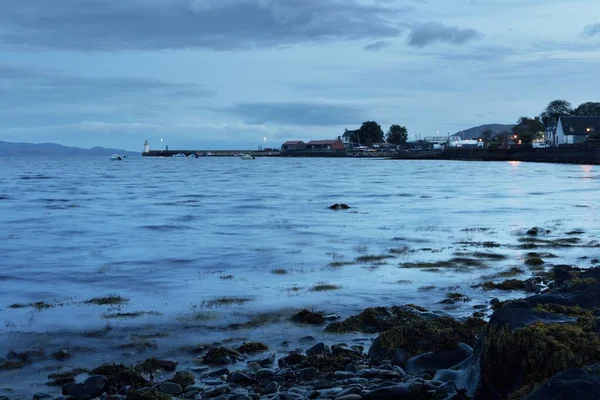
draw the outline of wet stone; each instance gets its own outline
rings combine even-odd
[[[177,395],[183,392],[183,388],[179,384],[171,382],[164,382],[159,388],[161,392],[174,395]]]
[[[216,397],[226,393],[229,393],[231,390],[230,386],[225,384],[226,385],[222,385],[214,387],[208,389],[203,392],[203,397],[209,397],[207,398]]]
[[[353,372],[347,371],[335,371],[334,375],[335,379],[347,379],[355,377],[357,375]]]
[[[313,390],[317,390],[328,389],[335,387],[335,384],[332,382],[328,380],[319,380],[321,381],[317,381],[313,386]]]
[[[312,378],[317,376],[319,372],[317,368],[313,367],[308,367],[302,369],[298,371],[297,372],[298,375],[304,378]]]
[[[358,367],[354,364],[350,363],[345,366],[345,371],[355,373],[359,372],[358,371]]]
[[[313,342],[317,340],[314,336],[307,336],[303,337],[299,340],[301,342],[299,343]]]
[[[208,377],[217,377],[225,375],[227,375],[230,373],[229,369],[225,368],[221,368],[221,369],[216,370],[207,374]]]
[[[265,387],[264,392],[265,394],[269,394],[278,392],[279,390],[279,385],[277,382],[273,381],[274,382],[271,382]]]
[[[273,376],[276,372],[275,370],[266,368],[262,368],[256,372],[256,377],[259,378],[264,378]]]
[[[236,371],[231,374],[229,378],[229,381],[234,383],[241,384],[245,384],[254,382],[254,379],[243,373],[239,372]]]
[[[48,394],[44,393],[35,393],[33,396],[33,400],[49,400],[54,399],[54,397]]]
[[[341,391],[338,395],[338,396],[355,395],[359,395],[362,393],[362,389],[361,388],[357,386],[352,386],[354,387],[349,387]]]
[[[204,385],[211,386],[218,386],[223,384],[224,383],[221,379],[217,379],[216,378],[212,379],[205,379],[201,381]]]
[[[306,349],[306,354],[309,356],[321,355],[322,354],[327,354],[330,352],[330,348],[325,343],[321,342],[316,344],[307,350]]]
[[[253,357],[247,361],[251,362],[255,362],[262,366],[268,366],[272,364],[275,360],[275,354],[270,352],[266,352]]]

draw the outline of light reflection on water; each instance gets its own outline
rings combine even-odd
[[[449,290],[467,293],[474,301],[445,310],[457,315],[472,314],[472,306],[506,294],[470,288],[487,276],[511,267],[522,267],[526,251],[512,248],[527,228],[537,225],[551,229],[558,238],[568,231],[583,229],[582,243],[599,238],[598,170],[590,166],[538,164],[340,159],[257,159],[251,162],[217,157],[196,159],[131,158],[120,163],[101,158],[0,158],[4,178],[0,187],[0,304],[1,334],[10,346],[26,347],[32,343],[59,343],[66,338],[93,347],[79,332],[103,328],[109,322],[116,332],[161,326],[178,332],[161,341],[166,346],[192,340],[214,341],[237,334],[215,328],[249,320],[248,314],[272,312],[283,317],[303,306],[347,316],[368,306],[413,303],[441,310],[439,302]],[[486,261],[487,269],[470,268],[465,271],[443,270],[436,272],[399,268],[400,263],[446,261],[457,253],[477,250],[508,255],[507,260]],[[162,314],[110,321],[102,317],[107,307],[83,305],[83,300],[114,293],[131,299],[119,311],[155,311]],[[599,257],[597,249],[575,247],[550,250],[560,257],[550,262],[590,264],[579,257]],[[378,263],[353,264],[331,269],[331,262],[350,262],[363,255],[380,255],[405,246],[410,250]],[[273,323],[247,334],[268,338],[281,337],[282,332],[305,333],[306,328]],[[54,302],[62,306],[41,311],[7,308],[11,303]],[[223,296],[252,299],[246,303],[224,307],[206,307],[207,302]],[[314,293],[309,289],[318,282],[340,285],[340,291]],[[456,243],[492,241],[503,245],[492,249],[465,247]],[[353,209],[333,212],[326,207],[334,203],[348,203]],[[186,325],[195,326],[190,340]],[[274,269],[284,269],[287,274],[273,274]],[[211,315],[199,322],[199,312]],[[433,286],[428,292],[418,289]]]

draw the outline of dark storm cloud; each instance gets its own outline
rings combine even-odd
[[[286,102],[282,103],[242,103],[218,110],[238,117],[248,123],[253,124],[280,123],[284,124],[307,125],[317,126],[322,125],[341,125],[362,122],[365,118],[364,112],[363,108],[357,106],[302,102]]]
[[[390,45],[391,43],[387,41],[383,40],[379,40],[379,41],[374,42],[367,45],[363,47],[364,50],[371,51],[378,51]]]
[[[596,36],[596,35],[600,36],[600,23],[594,23],[596,24],[587,25],[584,29],[582,33],[583,36],[588,37]]]
[[[54,0],[50,1],[30,0],[0,0],[0,44],[20,49],[35,48],[78,50],[107,50],[205,48],[220,50],[260,47],[270,47],[335,39],[377,39],[396,36],[402,33],[399,25],[389,19],[405,11],[386,4],[364,5],[355,0],[101,0]]]
[[[464,29],[454,26],[446,26],[439,22],[428,22],[426,23],[419,24],[412,28],[408,38],[408,44],[413,47],[420,48],[436,43],[465,44],[463,43],[467,42],[483,35],[475,29]]]

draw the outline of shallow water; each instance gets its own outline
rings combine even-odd
[[[66,347],[73,350],[73,366],[118,359],[137,359],[156,354],[171,355],[180,345],[249,338],[278,343],[288,338],[292,346],[303,334],[321,335],[321,328],[301,327],[288,322],[289,314],[306,307],[346,316],[370,306],[413,303],[461,316],[472,314],[473,305],[522,293],[486,292],[472,287],[484,278],[514,266],[523,269],[522,278],[533,274],[523,263],[526,250],[516,248],[525,231],[536,224],[553,231],[547,238],[579,237],[580,241],[574,247],[539,250],[553,252],[558,258],[547,260],[545,267],[560,263],[588,266],[600,255],[595,240],[600,240],[600,169],[591,166],[521,163],[490,163],[443,161],[391,161],[387,160],[258,158],[252,161],[213,157],[194,159],[130,158],[121,162],[82,158],[0,158],[0,334],[3,352],[43,347],[47,353]],[[0,384],[21,392],[52,391],[34,384],[44,383],[47,372],[39,369],[58,365],[53,360],[14,371],[0,371]],[[501,260],[478,259],[483,266],[457,269],[446,267],[434,272],[415,268],[400,268],[404,263],[443,261],[456,256],[471,257],[475,251],[505,255]],[[121,306],[85,305],[85,299],[116,294],[129,300]],[[446,308],[439,304],[449,290],[468,294],[474,301]],[[143,351],[119,347],[132,341],[143,342],[136,334],[161,334],[149,341],[158,348]],[[353,263],[359,256],[387,254],[397,248],[391,259]],[[9,308],[14,303],[26,304],[40,301],[50,303],[51,309]],[[147,312],[136,318],[105,318],[117,312]],[[310,289],[318,283],[338,285],[339,290],[319,292]],[[351,210],[333,211],[326,208],[333,203],[349,203]],[[237,298],[236,304],[214,304],[221,297]],[[473,245],[488,240],[501,246],[489,248]],[[251,327],[231,325],[253,321]],[[582,230],[582,234],[567,236],[573,230]],[[285,274],[272,273],[277,269],[285,270]],[[104,334],[89,335],[105,328]]]

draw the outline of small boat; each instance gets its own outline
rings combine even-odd
[[[179,153],[172,156],[174,158],[186,158],[186,155],[183,153]]]
[[[251,160],[255,159],[255,157],[248,154],[244,154],[239,157],[243,160]]]
[[[117,161],[117,160],[119,161],[123,159],[124,158],[120,155],[116,154],[110,157],[111,161]]]
[[[197,158],[196,154],[194,153],[190,153],[192,154],[188,155],[188,158]]]

